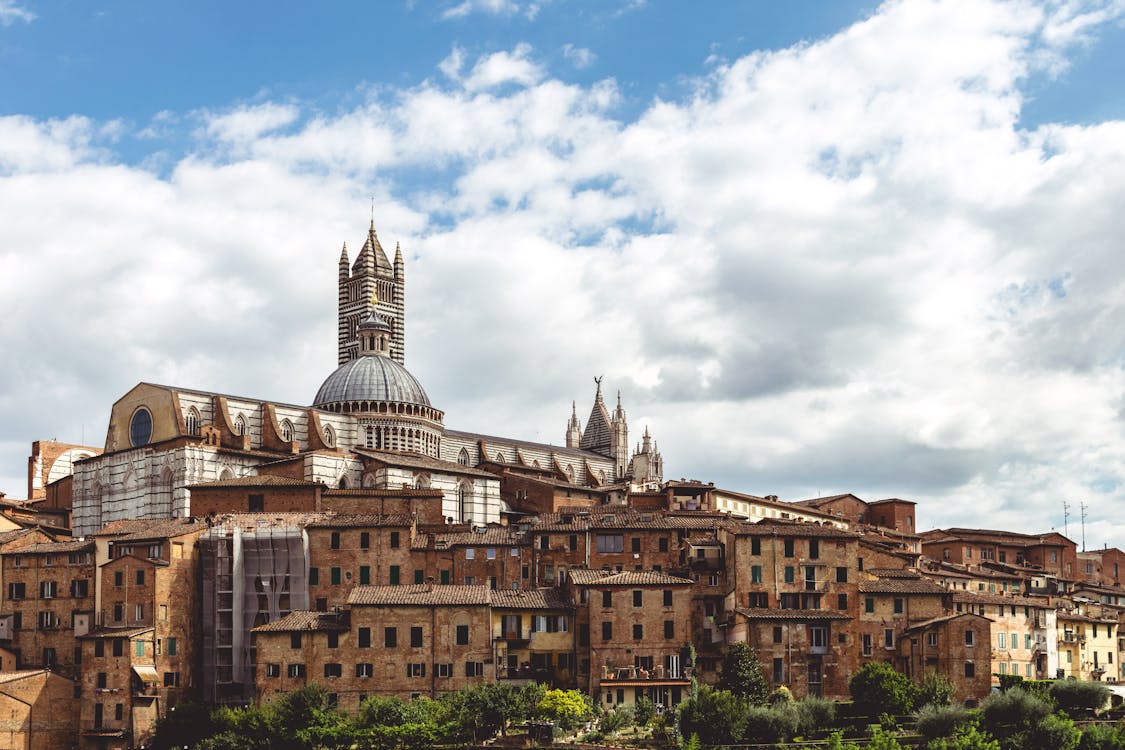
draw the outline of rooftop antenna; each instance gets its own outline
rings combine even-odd
[[[1069,537],[1068,527],[1069,509],[1069,503],[1065,500],[1062,502],[1064,514],[1064,536]]]
[[[1085,531],[1085,523],[1087,506],[1084,501],[1080,502],[1081,522],[1081,533],[1082,551],[1086,552]]]

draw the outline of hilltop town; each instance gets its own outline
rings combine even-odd
[[[986,696],[1000,675],[1116,682],[1124,676],[1118,626],[1124,608],[1120,549],[1081,551],[1064,534],[965,528],[917,529],[915,501],[841,494],[807,499],[760,496],[702,481],[664,478],[664,458],[648,429],[633,443],[621,394],[607,404],[599,377],[585,421],[573,404],[558,446],[453,429],[406,366],[406,271],[401,248],[388,257],[372,224],[354,260],[344,246],[338,264],[337,364],[307,406],[142,382],[114,402],[103,446],[33,442],[25,498],[0,497],[0,704],[27,715],[22,731],[45,747],[124,748],[141,745],[168,710],[187,701],[236,706],[264,702],[312,683],[322,684],[341,711],[355,711],[368,696],[430,697],[489,682],[538,683],[584,691],[605,708],[633,704],[643,697],[670,708],[685,700],[692,682],[715,683],[728,646],[748,642],[755,650],[772,687],[786,687],[795,697],[847,698],[849,679],[868,662],[886,662],[913,678],[935,670],[953,683],[956,701],[972,704]]]

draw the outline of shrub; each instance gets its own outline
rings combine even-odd
[[[1023,744],[1021,748],[1051,748],[1051,750],[1076,750],[1081,734],[1071,719],[1061,712],[1044,717],[1030,734],[1029,741]]]
[[[980,708],[983,727],[996,738],[1002,739],[1024,732],[1028,732],[1053,711],[1052,707],[1046,702],[1026,692],[1020,688],[1013,688],[1007,692],[992,694],[982,702]]]
[[[1084,729],[1078,744],[1078,750],[1125,750],[1125,729],[1102,724],[1089,725]]]
[[[815,696],[811,696],[795,704],[798,717],[798,723],[797,734],[806,737],[830,729],[834,726],[836,717],[836,703]]]
[[[944,737],[952,737],[957,730],[973,721],[974,715],[971,711],[961,706],[954,705],[942,706],[931,703],[923,706],[916,714],[916,731],[928,740]]]
[[[615,709],[605,712],[601,718],[599,724],[599,728],[602,732],[607,734],[621,729],[632,724],[633,718],[633,711],[629,708],[619,704]]]
[[[636,726],[647,726],[656,715],[656,710],[655,703],[650,699],[646,697],[641,697],[636,700],[634,708],[634,722]]]
[[[1022,676],[1013,674],[997,674],[1000,689],[1003,693],[1014,687],[1024,687],[1025,680]]]
[[[1065,680],[1054,681],[1049,688],[1049,695],[1058,707],[1072,717],[1087,716],[1109,704],[1111,692],[1103,683]]]
[[[592,710],[588,697],[579,691],[554,689],[546,691],[535,707],[535,713],[538,717],[556,722],[559,727],[566,731],[571,731],[579,726],[589,719],[592,714]]]
[[[701,743],[706,746],[735,743],[742,737],[746,722],[746,703],[728,691],[718,690],[702,684],[679,707],[679,727],[681,736],[686,737],[697,734]]]
[[[852,678],[849,684],[849,689],[860,713],[872,717],[885,713],[890,713],[899,715],[911,712],[915,705],[919,688],[905,675],[897,671],[887,663],[872,662],[865,665]]]
[[[729,691],[736,696],[756,705],[763,704],[769,691],[769,684],[755,652],[745,641],[731,645],[723,661],[719,684],[720,689]]]
[[[770,706],[781,704],[791,703],[793,700],[792,694],[788,687],[783,685],[770,692],[766,701]]]
[[[936,705],[941,706],[949,705],[955,692],[955,688],[948,678],[934,671],[929,671],[922,678],[918,686],[918,693],[916,701],[916,706]]]
[[[1000,743],[990,735],[982,731],[973,723],[959,728],[953,736],[939,738],[931,741],[925,746],[927,750],[1000,750]]]
[[[789,740],[796,734],[799,721],[797,709],[791,704],[781,704],[769,707],[749,706],[745,713],[745,727],[741,738],[748,743],[779,743]]]

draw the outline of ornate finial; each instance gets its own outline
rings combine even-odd
[[[619,389],[617,392],[617,405],[620,410],[621,404],[621,393]]]
[[[371,213],[370,228],[373,232],[375,228],[374,225],[374,207],[375,199],[373,195],[371,198]]]
[[[600,394],[601,390],[601,383],[604,376],[600,376],[594,377],[594,381],[596,384],[597,390],[597,394],[601,395]]]

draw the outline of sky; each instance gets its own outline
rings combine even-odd
[[[111,404],[140,381],[306,404],[335,366],[336,265],[342,244],[358,251],[372,214],[384,248],[402,243],[407,273],[407,363],[452,428],[562,444],[573,400],[584,424],[599,375],[611,401],[620,390],[634,443],[648,426],[665,457],[665,474],[790,501],[849,491],[867,500],[898,496],[918,502],[918,528],[964,526],[1067,533],[1090,548],[1125,545],[1125,256],[1121,253],[1125,186],[1125,0],[688,3],[652,0],[450,0],[446,2],[119,2],[0,0],[0,490],[22,498],[32,440],[103,444]]]

